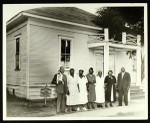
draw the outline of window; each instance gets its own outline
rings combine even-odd
[[[15,60],[15,70],[20,70],[20,37],[19,37],[17,38],[16,39],[16,47]]]
[[[65,69],[69,69],[71,65],[71,45],[72,41],[71,43],[72,39],[64,38],[61,37],[60,40],[60,66],[64,66]]]

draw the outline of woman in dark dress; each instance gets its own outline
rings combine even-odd
[[[88,95],[88,106],[87,106],[89,110],[92,106],[93,110],[95,108],[94,103],[96,99],[95,87],[96,79],[95,75],[92,73],[94,72],[92,66],[89,70],[89,72],[86,76],[88,81],[87,85]]]
[[[112,72],[114,71],[110,70],[109,69],[108,74],[105,78],[105,82],[104,80],[105,86],[105,107],[108,107],[107,103],[110,102],[110,106],[112,107],[113,106],[112,103],[114,101],[116,101],[116,87],[115,86],[116,80],[115,76],[111,75],[114,73]]]

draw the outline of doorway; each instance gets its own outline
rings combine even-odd
[[[102,71],[103,74],[104,72],[104,66],[103,53],[99,51],[96,51],[94,52],[95,56],[95,75],[97,75],[98,71]]]
[[[115,53],[110,53],[109,56],[109,70],[112,70],[113,71],[113,75],[115,75]]]
[[[96,50],[94,51],[95,59],[95,75],[97,75],[98,71],[102,71],[103,75],[104,73],[104,68],[105,70],[104,65],[104,57],[103,52]],[[114,75],[115,75],[115,54],[114,53],[110,53],[109,56],[109,70],[112,70]]]

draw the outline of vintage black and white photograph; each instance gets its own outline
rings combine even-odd
[[[118,119],[122,120],[131,119],[148,119],[148,61],[148,44],[147,3],[95,3],[73,4],[64,4],[3,4],[3,119],[6,120],[91,120],[114,120]]]

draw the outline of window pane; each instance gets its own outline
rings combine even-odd
[[[19,55],[19,38],[17,38],[16,41],[16,54]]]
[[[65,47],[66,43],[65,45],[65,40],[61,40],[61,53],[65,53],[65,49],[66,51]]]
[[[65,63],[65,55],[61,55],[61,61],[64,61]]]
[[[16,67],[15,65],[16,68],[14,69],[19,70],[20,68],[19,69],[20,64],[19,66],[20,63],[19,58],[19,54],[20,50],[19,52],[20,48],[20,38],[17,38],[16,41],[16,48],[15,61]]]
[[[66,40],[62,39],[61,42],[61,53],[69,53],[70,55],[70,40]]]
[[[16,55],[16,70],[20,69],[19,68],[19,55]]]
[[[70,55],[66,55],[66,62],[70,62]]]
[[[66,68],[70,68],[70,51],[71,41],[70,40],[62,39],[61,40],[61,60],[60,58],[61,62],[61,65],[65,67]]]
[[[66,42],[66,53],[69,53],[70,55],[70,41],[68,39]]]
[[[68,62],[70,62],[70,55],[61,55],[61,61]]]

